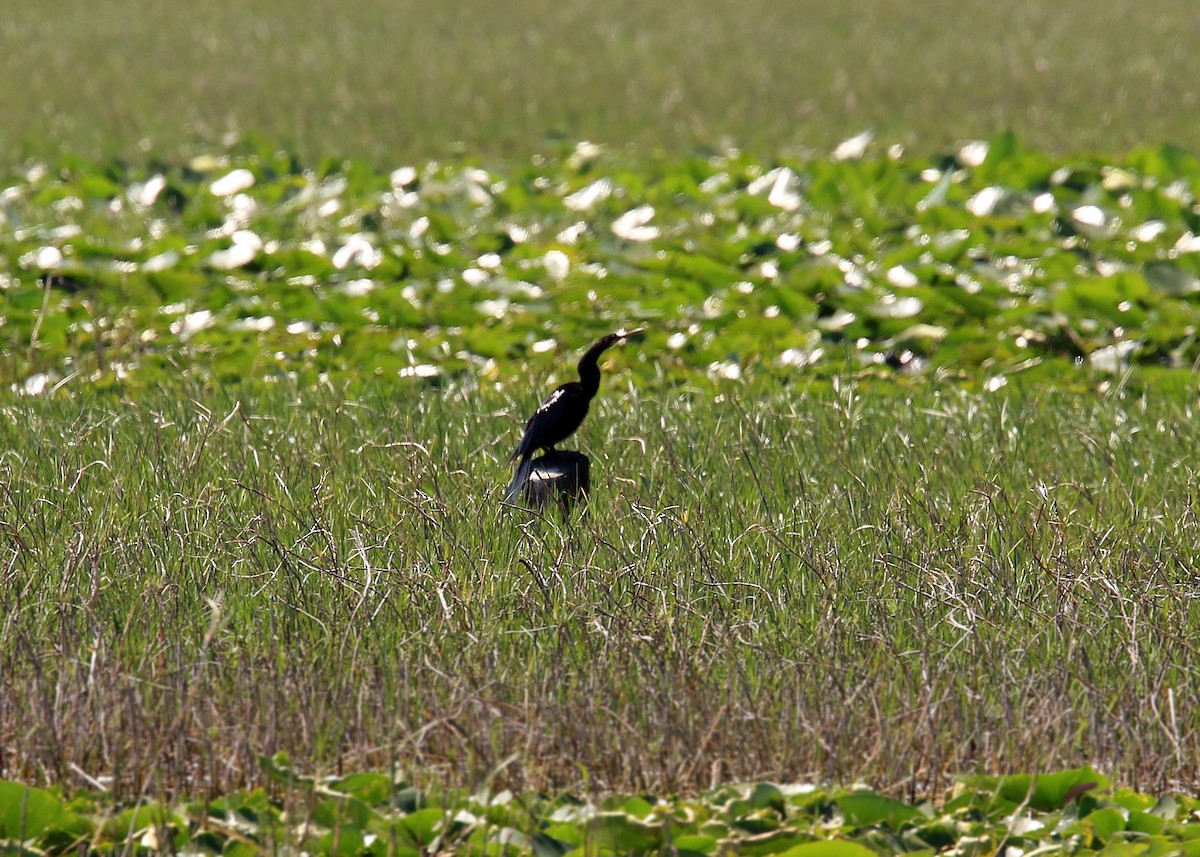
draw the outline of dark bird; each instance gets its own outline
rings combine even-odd
[[[611,333],[601,338],[585,352],[578,364],[580,380],[565,383],[552,392],[528,420],[522,440],[509,460],[519,460],[516,472],[508,487],[505,498],[506,502],[513,502],[531,475],[533,455],[539,450],[554,451],[554,447],[576,431],[587,415],[590,403],[598,391],[601,377],[598,361],[605,350],[643,330],[639,329]]]

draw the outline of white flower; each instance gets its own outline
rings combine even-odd
[[[998,187],[992,186],[983,189],[970,198],[966,204],[967,211],[978,217],[991,215],[1004,195],[1004,190]]]
[[[978,167],[986,160],[989,149],[989,144],[985,141],[973,141],[963,145],[959,150],[958,156],[960,161],[965,165],[971,167]]]
[[[1150,220],[1140,225],[1133,230],[1132,235],[1134,239],[1140,243],[1147,243],[1153,241],[1166,231],[1167,227],[1165,223],[1161,220]]]
[[[359,278],[348,281],[340,286],[339,290],[344,294],[351,297],[360,297],[367,294],[372,291],[375,287],[374,281],[368,278]]]
[[[1098,349],[1090,354],[1089,359],[1092,368],[1100,372],[1115,373],[1121,370],[1128,362],[1129,357],[1140,347],[1140,343],[1126,340]]]
[[[129,186],[126,193],[131,202],[144,207],[152,206],[166,186],[166,178],[161,174],[156,174],[144,183],[134,183]]]
[[[830,316],[817,320],[816,325],[820,329],[832,332],[840,331],[857,319],[856,315],[852,312],[842,309],[838,309]]]
[[[1077,225],[1094,229],[1099,229],[1104,227],[1107,221],[1105,214],[1098,206],[1092,205],[1083,205],[1076,208],[1071,212],[1071,216]]]
[[[708,367],[708,374],[712,377],[724,380],[738,380],[741,376],[741,368],[737,361],[729,361],[717,362],[711,363]]]
[[[236,169],[212,182],[210,190],[215,196],[226,197],[252,187],[255,183],[255,177],[249,169]]]
[[[898,298],[893,295],[885,295],[879,302],[872,307],[873,313],[878,316],[896,319],[908,318],[916,315],[922,310],[922,303],[920,299],[912,296],[907,296]]]
[[[561,230],[556,237],[556,240],[563,244],[572,245],[576,244],[581,236],[587,232],[587,225],[584,221],[579,221]]]
[[[214,252],[209,258],[208,263],[214,268],[221,270],[228,270],[244,266],[253,260],[263,247],[262,239],[256,233],[246,230],[237,230],[231,237],[232,243],[230,247]]]
[[[417,172],[415,168],[411,166],[404,166],[393,171],[390,175],[390,181],[392,186],[395,190],[399,190],[413,184],[417,178]]]
[[[919,278],[913,273],[903,266],[898,265],[889,269],[887,273],[887,280],[894,286],[904,288],[916,287],[919,283]]]
[[[503,297],[479,302],[476,306],[477,310],[484,315],[499,319],[504,317],[507,314],[510,304],[509,298]]]
[[[436,366],[432,364],[418,364],[402,368],[398,372],[400,378],[411,377],[425,378],[434,377],[440,374],[440,369]]]
[[[835,161],[854,160],[862,158],[874,136],[873,131],[868,130],[841,142],[834,150],[833,157]]]
[[[1176,253],[1193,253],[1200,252],[1200,237],[1189,231],[1182,235],[1173,248]]]
[[[616,236],[625,240],[641,242],[650,241],[658,237],[659,231],[657,227],[648,225],[655,215],[654,207],[647,205],[643,205],[626,212],[612,224],[612,231]]]
[[[477,287],[487,282],[490,276],[487,272],[479,268],[466,268],[462,273],[462,278],[464,282],[473,287]]]
[[[205,309],[186,314],[170,325],[171,332],[178,336],[181,341],[187,341],[197,333],[212,326],[216,320],[212,311]]]
[[[563,251],[554,249],[546,252],[542,260],[543,266],[549,278],[556,282],[560,282],[568,275],[570,268],[570,259]]]
[[[228,329],[232,332],[265,332],[274,328],[277,320],[273,317],[267,316],[265,317],[252,317],[237,319],[230,324]]]
[[[36,396],[44,393],[49,385],[51,379],[49,375],[45,373],[37,373],[27,378],[22,384],[21,391],[26,395]]]
[[[53,270],[61,266],[64,260],[64,255],[58,247],[48,245],[22,255],[19,260],[21,266],[27,268],[36,268],[44,271]]]
[[[569,209],[576,211],[583,211],[590,210],[598,203],[608,198],[612,192],[613,187],[611,179],[602,178],[563,198],[563,204]]]
[[[142,270],[148,272],[153,272],[162,271],[177,265],[180,259],[180,255],[177,250],[171,249],[151,257],[142,264]]]
[[[1052,193],[1047,191],[1040,194],[1033,199],[1031,204],[1032,210],[1036,213],[1048,213],[1053,211],[1055,207],[1055,199]]]
[[[360,234],[355,234],[348,237],[344,244],[336,251],[331,261],[335,268],[343,269],[353,264],[368,270],[378,266],[382,260],[382,252],[374,247],[366,237]]]
[[[793,170],[787,167],[777,167],[751,182],[747,187],[747,192],[752,195],[759,195],[766,191],[768,202],[777,207],[787,211],[793,211],[801,206],[802,198],[797,190],[797,178]]]
[[[823,355],[824,349],[820,347],[809,349],[790,348],[781,353],[779,360],[780,365],[801,368],[816,363]]]

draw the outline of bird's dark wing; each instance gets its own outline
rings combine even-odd
[[[532,454],[544,445],[544,440],[555,421],[555,414],[559,404],[567,394],[564,388],[560,387],[542,402],[527,422],[524,434],[518,447],[512,456],[513,460]]]
[[[587,403],[581,402],[577,382],[570,382],[559,387],[541,404],[527,422],[525,432],[517,449],[512,456],[513,460],[532,455],[536,450],[553,446],[563,440],[577,429],[586,411]]]

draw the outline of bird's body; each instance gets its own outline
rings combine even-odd
[[[527,422],[523,438],[509,460],[519,460],[517,470],[506,494],[506,501],[512,502],[523,488],[532,470],[532,458],[538,450],[554,451],[554,447],[566,439],[579,428],[588,412],[591,401],[599,390],[600,372],[598,362],[602,352],[641,330],[608,334],[599,340],[585,352],[578,365],[580,380],[568,382],[556,388],[537,409]]]
[[[580,382],[568,382],[555,390],[537,409],[526,424],[526,430],[518,447],[512,455],[510,461],[531,455],[539,449],[549,451],[576,431],[582,423],[587,414],[592,396],[587,394]]]

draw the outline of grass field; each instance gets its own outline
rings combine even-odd
[[[931,388],[911,398],[728,385],[722,396],[675,387],[638,392],[616,371],[584,435],[601,484],[590,516],[570,527],[497,506],[507,453],[527,404],[469,384],[431,396],[388,390],[355,401],[318,389],[215,395],[11,402],[3,408],[0,511],[6,546],[1,594],[4,776],[72,783],[84,772],[113,777],[118,794],[219,791],[259,779],[258,754],[279,751],[316,773],[395,766],[421,782],[594,790],[693,790],[728,780],[866,780],[903,793],[932,793],[954,772],[1049,769],[1084,762],[1153,788],[1194,786],[1198,779],[1196,481],[1197,422],[1192,407],[1147,396],[1069,397],[1048,392],[1000,399]]]
[[[790,149],[830,149],[838,140],[867,129],[928,155],[958,141],[1013,130],[1036,147],[1060,153],[1121,152],[1135,144],[1169,142],[1195,148],[1200,142],[1194,115],[1200,106],[1200,60],[1189,37],[1196,14],[1191,0],[1040,3],[933,0],[916,8],[902,0],[693,2],[683,11],[670,4],[617,0],[601,8],[581,0],[530,0],[508,4],[266,0],[250,7],[224,0],[179,8],[146,0],[50,0],[8,8],[0,25],[0,152],[41,158],[64,147],[77,154],[133,160],[208,147],[228,131],[261,135],[311,161],[330,156],[366,157],[385,167],[462,148],[476,158],[523,157],[553,136],[681,151],[730,141],[765,157]]]
[[[1194,800],[1169,795],[1200,791],[1197,367],[1200,363],[1200,57],[1193,45],[1195,3],[880,2],[610,3],[414,4],[368,0],[197,4],[53,0],[6,9],[0,21],[0,697],[0,851],[353,855],[643,853],[867,857],[892,851],[1200,855]],[[636,324],[647,334],[609,355],[601,397],[573,445],[592,455],[597,489],[587,515],[563,523],[499,503],[522,421],[597,334]],[[867,129],[876,135],[856,152],[835,146]]]

